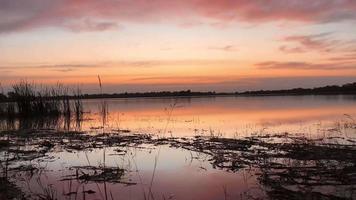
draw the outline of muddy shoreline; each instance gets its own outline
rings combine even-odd
[[[41,171],[36,165],[22,165],[21,163],[37,159],[51,160],[48,154],[53,151],[86,151],[111,147],[118,148],[117,153],[122,154],[126,153],[122,148],[130,147],[142,149],[142,145],[152,145],[157,147],[167,145],[171,148],[182,149],[203,154],[209,156],[209,163],[215,168],[227,171],[234,172],[244,169],[258,169],[255,174],[258,178],[260,184],[265,190],[266,198],[277,199],[355,199],[356,180],[356,140],[351,138],[336,138],[310,139],[303,137],[298,137],[287,134],[257,136],[238,139],[201,136],[186,138],[178,138],[170,137],[160,138],[149,134],[117,133],[90,135],[83,132],[63,132],[44,130],[31,130],[27,131],[4,131],[0,133],[0,151],[2,155],[1,166],[1,172],[3,179],[9,181],[8,188],[15,188],[16,180],[11,174],[22,172],[35,173]],[[105,166],[105,162],[102,166],[72,166],[71,170],[76,173],[61,180],[77,180],[83,182],[107,182],[130,185],[138,183],[120,180],[121,176],[126,173],[125,169]],[[328,186],[338,188],[343,192],[336,194],[327,190]],[[27,198],[38,199],[38,197],[27,194]],[[253,199],[253,194],[246,195]]]

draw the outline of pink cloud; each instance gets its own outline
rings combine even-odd
[[[356,53],[352,53],[354,54],[347,54],[342,56],[336,57],[327,58],[329,59],[327,60],[334,61],[356,61]]]
[[[306,52],[306,50],[300,47],[290,47],[283,45],[278,49],[281,51],[287,53],[302,53]]]
[[[334,39],[333,34],[329,33],[320,33],[322,34],[306,35],[294,35],[285,37],[281,40],[283,44],[279,48],[280,51],[286,53],[308,53],[312,51],[315,51],[319,53],[328,53],[328,55],[332,55],[340,57],[340,54],[345,54],[345,57],[350,57],[349,55],[355,51],[356,41],[354,40],[348,40]]]
[[[333,50],[340,44],[340,41],[336,40],[330,39],[330,33],[321,33],[323,34],[307,35],[299,35],[287,36],[281,40],[289,44],[287,45],[282,45],[280,48],[281,51],[288,53],[302,53],[315,50],[315,51],[324,52],[329,52]]]
[[[94,30],[100,31],[115,28],[121,24],[126,23],[155,23],[168,22],[170,23],[188,25],[196,23],[217,24],[227,24],[233,22],[237,22],[258,23],[280,21],[295,21],[311,23],[322,23],[356,19],[356,1],[350,0],[280,0],[181,0],[122,0],[118,1],[114,0],[36,0],[0,0],[0,32],[7,32],[25,30],[38,27],[57,27],[68,28],[75,31]],[[88,21],[91,23],[82,23]]]
[[[263,62],[255,64],[255,66],[259,69],[263,70],[267,70],[272,69],[272,70],[277,69],[275,70],[284,69],[290,70],[288,69],[307,70],[356,70],[356,63],[354,62],[337,62],[319,63],[301,62],[297,61],[297,62],[293,61],[289,62],[284,62],[270,61],[268,62]]]

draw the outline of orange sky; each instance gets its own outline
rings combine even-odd
[[[16,81],[24,79],[46,84],[58,82],[74,85],[80,85],[88,92],[95,92],[97,83],[97,74],[103,78],[105,92],[176,90],[183,89],[229,91],[255,89],[268,89],[318,86],[328,84],[341,84],[356,80],[356,2],[351,0],[284,1],[280,0],[258,1],[238,0],[234,1],[224,0],[182,0],[178,1],[152,0],[123,1],[107,0],[103,1],[87,0],[31,0],[0,0],[0,78],[2,86],[7,88]]]

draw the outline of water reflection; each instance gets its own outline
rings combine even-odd
[[[81,127],[82,125],[83,119],[79,119],[69,116],[49,116],[45,117],[37,117],[15,118],[7,118],[0,120],[0,130],[50,130],[71,131],[82,131]]]
[[[116,99],[107,100],[110,110],[110,115],[107,122],[108,130],[115,129],[123,129],[132,130],[133,132],[157,134],[161,135],[190,136],[198,134],[211,135],[220,135],[228,137],[247,136],[254,133],[267,132],[285,132],[285,131],[315,134],[320,130],[320,126],[334,126],[334,123],[344,119],[344,114],[349,114],[353,117],[356,113],[355,99],[348,96],[298,96],[294,97],[228,97],[206,98],[181,98],[177,99],[167,98]],[[100,127],[100,114],[95,111],[95,107],[99,103],[95,100],[89,100],[84,103],[87,109],[91,111],[87,116],[90,120],[83,122],[83,129],[88,130],[94,127]],[[172,114],[166,112],[175,104]],[[166,124],[169,117],[169,125]]]
[[[83,102],[84,113],[80,115],[63,115],[56,117],[19,118],[11,117],[0,120],[1,130],[33,129],[46,131],[34,131],[29,134],[4,133],[0,139],[0,170],[4,170],[6,179],[12,180],[23,190],[42,199],[137,199],[151,200],[156,199],[256,199],[260,198],[285,199],[292,197],[299,200],[310,195],[315,199],[322,197],[355,197],[351,190],[355,184],[354,174],[355,160],[352,156],[355,152],[355,122],[354,117],[356,113],[355,98],[351,96],[298,96],[294,97],[228,97],[206,98],[154,98],[87,100]],[[150,134],[161,136],[212,136],[214,137],[173,138],[170,142],[169,138],[143,136]],[[277,142],[271,140],[270,134],[292,132],[276,136]],[[260,135],[249,140],[230,139],[225,137],[239,138]],[[322,135],[322,139],[308,140],[304,136],[311,138]],[[83,131],[90,134],[77,133],[72,130]],[[123,134],[130,131],[134,134]],[[59,134],[57,130],[65,131]]]
[[[171,136],[218,135],[228,137],[248,136],[252,134],[286,132],[303,133],[311,135],[316,134],[323,134],[319,131],[333,126],[341,120],[349,120],[345,113],[352,118],[356,115],[355,96],[296,96],[274,97],[239,97],[183,98],[148,98],[83,100],[83,107],[85,111],[82,115],[40,118],[6,119],[0,120],[1,129],[45,129],[70,130],[81,130],[91,132],[103,131],[108,132],[122,130],[129,130],[133,132]]]
[[[131,199],[135,200],[150,199],[223,199],[228,196],[231,199],[238,199],[247,191],[253,192],[254,196],[258,196],[264,193],[258,189],[258,181],[252,175],[256,171],[246,170],[242,170],[238,173],[234,173],[213,169],[207,159],[189,151],[173,149],[168,147],[162,147],[160,156],[163,161],[171,160],[168,162],[161,162],[157,165],[152,194],[148,193],[154,164],[154,159],[158,150],[147,145],[145,149],[135,148],[125,148],[126,153],[121,155],[117,154],[117,149],[106,149],[107,153],[106,161],[107,167],[118,167],[125,170],[125,174],[121,178],[119,183],[110,181],[104,182],[81,181],[77,179],[71,180],[65,180],[68,175],[79,174],[86,172],[76,171],[76,167],[99,166],[103,161],[103,149],[98,149],[87,152],[62,152],[51,154],[51,156],[61,158],[42,166],[43,171],[29,175],[22,174],[23,181],[18,184],[23,188],[35,195],[42,196],[48,196],[48,191],[52,191],[54,199],[83,199],[83,195],[87,199]],[[171,159],[173,153],[175,159]],[[152,148],[150,151],[146,148]]]

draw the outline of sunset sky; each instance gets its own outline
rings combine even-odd
[[[322,86],[328,84],[343,84],[349,82],[356,82],[356,0],[159,0],[0,0],[0,83],[5,90],[13,83],[22,79],[45,84],[53,84],[59,81],[69,85],[80,85],[85,92],[93,93],[97,92],[97,75],[101,76],[105,92],[123,92],[173,90],[191,89],[195,91],[232,91]]]

